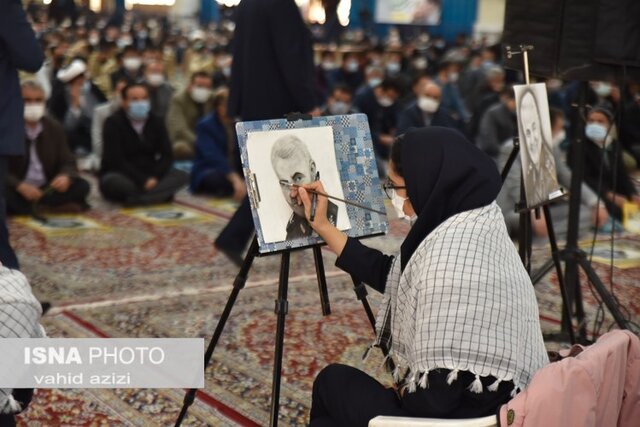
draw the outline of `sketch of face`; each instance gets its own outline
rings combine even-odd
[[[541,124],[541,118],[540,118],[536,102],[533,96],[530,92],[526,92],[520,102],[520,120],[525,140],[525,145],[527,148],[531,161],[537,164],[540,159],[541,151],[543,142]]]
[[[310,183],[315,179],[316,171],[316,165],[311,156],[305,144],[298,138],[291,135],[287,135],[277,140],[272,148],[271,155],[272,166],[279,180],[280,187],[286,202],[287,202],[296,215],[304,217],[304,206],[298,205],[296,200],[297,190],[289,185],[302,185]]]

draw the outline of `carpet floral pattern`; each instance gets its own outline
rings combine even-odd
[[[101,227],[58,233],[46,233],[20,220],[11,220],[10,227],[12,241],[37,297],[52,303],[54,308],[42,320],[50,337],[203,337],[208,341],[227,300],[237,269],[222,256],[213,257],[212,242],[233,212],[234,204],[229,201],[212,201],[182,193],[167,210],[198,212],[198,221],[154,222],[96,200],[93,209],[84,216]],[[389,381],[388,375],[380,369],[382,358],[376,351],[363,365],[362,354],[374,336],[360,302],[355,297],[349,276],[334,267],[335,255],[323,250],[332,314],[323,318],[311,251],[293,252],[291,259],[289,291],[289,313],[287,317],[280,416],[282,426],[303,426],[307,420],[313,378],[322,367],[332,362],[347,363],[361,368],[383,381]],[[205,385],[183,425],[196,426],[268,425],[276,316],[273,311],[279,272],[279,256],[256,258],[245,289],[240,294],[206,374]],[[102,426],[136,425],[141,426],[172,425],[182,404],[184,390],[95,389],[91,390],[38,390],[31,406],[19,419],[20,426],[71,425]],[[614,269],[613,291],[636,323],[640,310],[640,268]],[[550,273],[536,287],[545,333],[559,330],[560,300],[555,273]],[[395,252],[409,228],[403,221],[391,220],[389,235],[368,240],[367,244],[389,252]],[[583,292],[589,320],[593,319],[596,302],[584,284]],[[548,256],[548,250],[542,247],[534,250],[534,263],[540,266]],[[608,265],[594,264],[608,286]],[[375,311],[381,298],[372,290],[368,295]]]

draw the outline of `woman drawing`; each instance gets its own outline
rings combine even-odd
[[[495,201],[501,182],[494,162],[454,130],[436,127],[411,130],[397,139],[392,148],[385,190],[399,215],[414,224],[402,244],[399,256],[388,256],[369,248],[340,232],[325,219],[327,199],[319,197],[313,228],[338,255],[336,265],[384,294],[384,302],[379,311],[377,345],[388,349],[397,368],[394,372],[395,388],[386,388],[375,379],[352,367],[332,364],[320,372],[314,383],[310,426],[366,426],[371,418],[381,415],[451,418],[468,418],[494,414],[497,408],[526,386],[534,373],[548,362],[539,324],[537,303],[531,282],[508,235],[503,216]],[[317,182],[303,186],[298,193],[299,203],[304,205],[307,218],[310,212],[310,190],[323,191],[322,184]]]

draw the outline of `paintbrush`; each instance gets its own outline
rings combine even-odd
[[[380,211],[358,203],[350,201],[318,191],[307,189],[305,189],[308,193],[313,194],[320,196],[326,197],[333,200],[339,201],[352,206],[369,211],[377,213],[381,215],[386,215],[386,212]],[[298,188],[302,186],[281,181],[279,185],[285,186],[291,188]]]

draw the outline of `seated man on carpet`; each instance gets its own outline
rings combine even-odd
[[[387,350],[395,365],[393,376],[396,388],[388,388],[360,370],[344,365],[329,365],[318,374],[313,387],[310,427],[341,426],[366,427],[371,419],[379,415],[442,418],[471,418],[491,415],[515,393],[525,388],[536,371],[549,363],[540,327],[537,301],[530,279],[507,232],[503,216],[495,200],[501,188],[501,179],[494,162],[457,131],[440,127],[428,127],[409,131],[393,143],[385,189],[398,215],[413,224],[397,256],[393,257],[367,247],[335,228],[326,218],[327,197],[318,197],[315,221],[308,223],[338,256],[336,265],[358,279],[384,294],[377,322],[378,337],[374,345]],[[306,219],[311,215],[310,190],[325,192],[321,182],[312,182],[297,191],[298,200],[303,203]]]
[[[100,175],[100,191],[107,200],[122,203],[129,206],[156,204],[171,201],[177,191],[187,183],[188,178],[185,173],[172,168],[173,157],[169,140],[165,126],[162,120],[150,114],[149,92],[146,86],[140,83],[133,83],[124,87],[121,92],[122,106],[106,120],[103,131],[103,154]]]
[[[205,72],[197,72],[192,75],[189,85],[181,92],[175,93],[172,98],[169,105],[166,120],[166,124],[172,146],[174,157],[178,160],[192,160],[194,155],[194,147],[196,139],[195,129],[198,122],[213,110],[213,102],[211,98],[212,79],[211,75]]]
[[[0,264],[0,338],[43,338],[47,336],[39,322],[42,312],[41,305],[32,293],[31,288],[25,276],[17,270],[6,268]],[[14,389],[0,388],[0,426],[9,427],[15,426],[15,414],[25,410],[33,395],[33,389]]]
[[[247,195],[246,186],[240,171],[240,165],[233,127],[233,122],[227,115],[228,90],[222,89],[215,93],[213,101],[214,112],[199,122],[196,128],[195,156],[191,176],[191,191],[198,193],[203,193],[221,197],[233,196],[235,200],[240,201]]]
[[[33,214],[36,205],[48,207],[58,211],[79,212],[89,208],[86,199],[90,190],[89,183],[78,176],[75,158],[69,149],[63,127],[55,120],[44,115],[46,102],[44,88],[35,80],[26,80],[21,85],[24,105],[26,156],[10,157],[6,193],[7,209],[9,213],[21,215]]]

